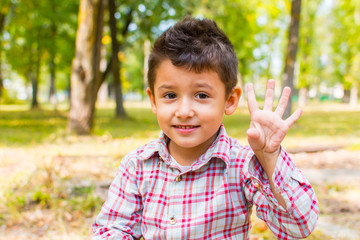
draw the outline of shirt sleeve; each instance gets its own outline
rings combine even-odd
[[[142,202],[141,196],[138,189],[137,184],[140,172],[135,161],[130,161],[130,158],[126,157],[121,161],[117,174],[109,188],[107,200],[102,207],[98,216],[97,216],[93,225],[93,240],[106,239],[140,239],[141,235]]]
[[[286,204],[286,210],[282,207],[274,196],[271,189],[268,177],[256,157],[252,152],[248,156],[248,163],[243,176],[243,188],[247,199],[251,204],[255,204],[257,216],[261,219],[264,220],[270,229],[278,239],[297,239],[307,237],[315,228],[319,213],[318,204],[315,193],[310,184],[301,172],[294,164],[285,151],[281,149],[272,178],[276,192],[281,194]]]

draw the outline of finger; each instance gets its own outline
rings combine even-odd
[[[264,106],[263,110],[268,110],[272,111],[274,98],[274,94],[275,82],[274,80],[270,79],[267,84],[265,99]]]
[[[254,150],[258,150],[264,148],[264,142],[261,134],[259,130],[253,127],[254,128],[249,128],[247,131],[248,140],[250,147]]]
[[[285,121],[290,128],[298,119],[299,119],[302,114],[302,109],[298,109],[290,116]]]
[[[277,107],[275,111],[275,113],[282,117],[285,111],[291,92],[291,88],[287,87],[286,86],[283,90],[282,94]]]
[[[250,128],[247,130],[247,134],[248,138],[254,139],[258,139],[260,136],[260,135],[259,131],[255,128]]]
[[[250,114],[254,111],[258,109],[258,105],[256,99],[256,97],[254,91],[253,85],[250,83],[248,84],[247,85],[247,99],[248,107]]]

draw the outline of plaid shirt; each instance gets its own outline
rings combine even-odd
[[[252,204],[256,205],[257,216],[266,222],[268,226],[278,239],[286,239],[303,238],[310,234],[315,227],[318,217],[318,204],[314,192],[309,183],[282,149],[273,176],[276,191],[280,192],[286,203],[286,210],[279,204],[271,191],[269,181],[266,175],[249,146],[241,146],[238,141],[227,136],[225,129],[221,126],[218,137],[204,154],[185,172],[181,172],[175,163],[171,162],[171,157],[167,148],[168,139],[162,132],[160,138],[145,145],[128,154],[121,162],[116,176],[109,189],[108,197],[93,225],[94,234],[93,239],[138,239],[142,236],[147,239],[248,239],[251,226],[250,219]]]

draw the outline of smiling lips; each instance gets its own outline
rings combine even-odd
[[[194,131],[200,127],[199,125],[173,125],[173,126],[178,132],[183,133],[190,133]]]

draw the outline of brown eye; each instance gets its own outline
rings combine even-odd
[[[175,99],[176,98],[176,94],[172,93],[167,93],[163,96],[167,99]]]
[[[196,98],[203,99],[209,98],[209,96],[205,93],[198,93],[196,96]]]

